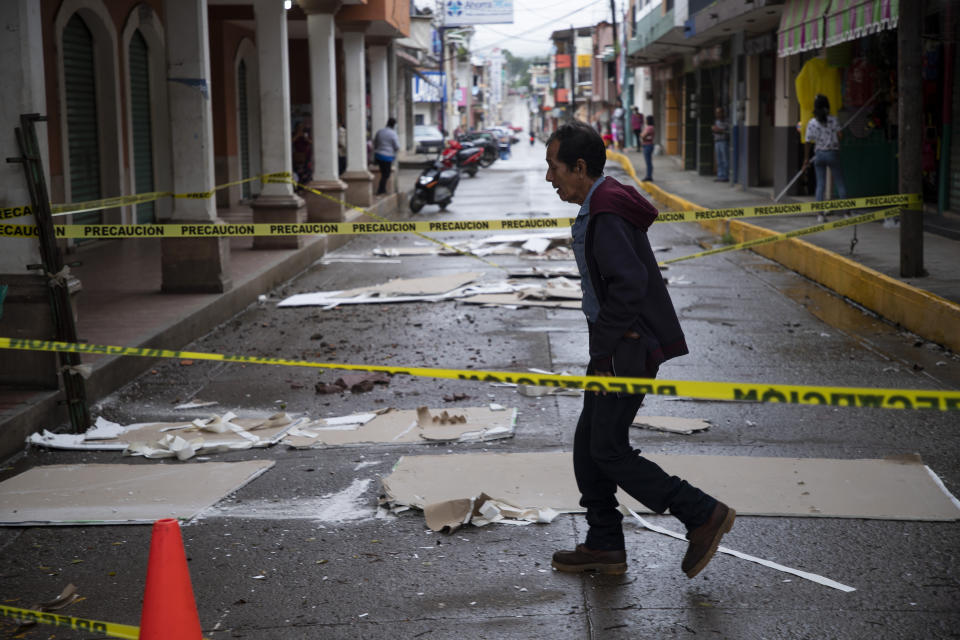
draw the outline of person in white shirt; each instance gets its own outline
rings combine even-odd
[[[813,162],[816,173],[816,201],[824,201],[826,178],[826,169],[830,167],[837,194],[841,200],[847,197],[847,192],[840,163],[839,148],[842,132],[836,117],[830,115],[830,106],[828,98],[819,93],[814,99],[814,117],[808,122],[805,133],[806,140],[804,170],[808,167],[810,162],[809,153],[812,146],[814,153]]]

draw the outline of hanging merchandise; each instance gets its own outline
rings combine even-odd
[[[831,66],[824,60],[820,58],[813,58],[805,63],[795,81],[796,90],[800,111],[800,122],[805,124],[800,129],[801,139],[803,143],[807,142],[805,138],[805,125],[813,116],[813,104],[816,94],[823,94],[829,99],[832,114],[837,112],[843,107],[840,70]]]

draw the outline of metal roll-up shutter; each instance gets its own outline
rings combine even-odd
[[[101,198],[100,158],[99,154],[94,51],[92,34],[81,17],[75,14],[68,22],[63,33],[63,57],[68,149],[70,165],[71,202],[80,202]],[[93,211],[74,215],[74,224],[95,224],[101,222],[103,212]]]
[[[130,95],[131,103],[133,153],[135,192],[141,193],[154,191],[152,125],[149,80],[149,56],[148,45],[139,30],[135,30],[130,41],[129,50]],[[137,223],[153,223],[155,219],[155,202],[138,203],[136,219]]]
[[[949,179],[949,189],[947,209],[955,213],[960,213],[960,81],[955,77],[953,81],[952,120],[951,153]],[[960,47],[956,47],[955,69],[960,65]]]
[[[237,90],[238,94],[239,131],[241,178],[245,179],[250,177],[249,137],[247,91],[247,72],[245,63],[242,59],[238,66]],[[251,184],[245,181],[242,185],[242,196],[245,200],[251,198]]]

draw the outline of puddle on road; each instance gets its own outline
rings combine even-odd
[[[851,302],[813,283],[803,281],[797,284],[776,289],[808,311],[819,320],[841,331],[870,350],[883,356],[900,365],[905,370],[920,372],[950,387],[955,387],[960,376],[960,369],[957,365],[958,358],[938,346],[882,320]]]
[[[769,262],[765,262],[763,263],[752,263],[744,265],[746,267],[753,270],[757,270],[773,272],[784,272],[788,270],[780,264]]]
[[[805,308],[816,317],[822,321],[836,328],[857,336],[893,332],[894,328],[871,316],[844,299],[811,283],[804,282],[797,285],[779,289],[784,295]]]

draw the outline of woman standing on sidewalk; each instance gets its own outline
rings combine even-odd
[[[641,138],[643,153],[646,165],[646,175],[642,181],[652,181],[653,166],[652,162],[652,158],[654,147],[654,136],[655,132],[654,123],[654,118],[651,114],[646,117],[646,126],[642,133]]]
[[[818,202],[824,200],[826,180],[826,168],[830,168],[839,198],[843,199],[847,197],[847,193],[840,164],[839,149],[841,130],[836,117],[830,115],[830,107],[828,97],[818,93],[814,101],[814,117],[808,122],[805,132],[805,137],[808,144],[805,148],[805,158],[803,169],[805,170],[809,164],[809,151],[812,144],[814,152],[813,162],[816,174],[816,198]]]
[[[642,144],[641,139],[644,120],[643,115],[639,112],[638,107],[634,106],[632,109],[631,118],[631,129],[635,138],[637,146],[637,151],[642,151]]]

